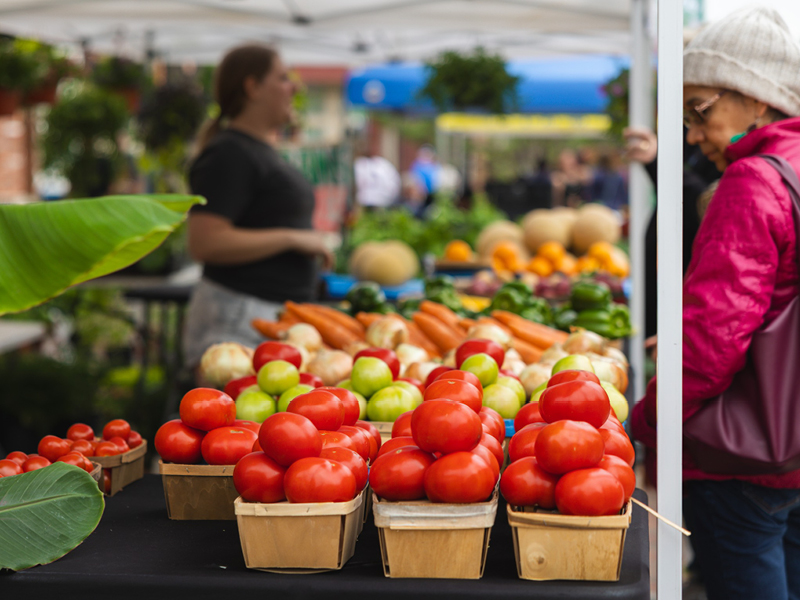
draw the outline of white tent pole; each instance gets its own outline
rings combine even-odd
[[[657,434],[658,510],[665,517],[679,524],[682,519],[682,279],[682,220],[683,209],[682,186],[683,171],[682,162],[682,90],[683,70],[682,47],[683,3],[672,0],[658,0],[658,119],[659,147],[657,196],[659,200],[657,232],[658,236],[658,320],[658,350],[657,365],[658,383]],[[680,533],[659,520],[657,551],[658,572],[657,593],[660,599],[680,599],[682,594],[682,542]]]
[[[652,186],[643,166],[633,162],[630,168],[629,191],[629,237],[630,245],[632,292],[630,302],[634,333],[631,339],[630,357],[633,373],[633,398],[636,402],[644,395],[645,383],[644,369],[645,363],[643,350],[645,319],[645,235],[650,211],[649,200]],[[629,92],[630,106],[629,119],[630,125],[652,128],[652,80],[651,57],[652,47],[648,32],[648,0],[633,0],[631,10],[632,43]]]

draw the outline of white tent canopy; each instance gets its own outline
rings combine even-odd
[[[275,44],[289,64],[341,64],[354,66],[390,60],[419,60],[428,58],[445,49],[468,49],[480,45],[500,52],[509,59],[547,54],[587,53],[626,54],[630,51],[630,0],[464,0],[0,0],[0,32],[22,35],[68,44],[86,44],[92,50],[141,58],[149,51],[171,62],[216,63],[226,48],[245,41],[260,41]]]

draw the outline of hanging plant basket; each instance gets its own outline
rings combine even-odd
[[[20,92],[16,90],[0,89],[0,116],[8,116],[13,115],[19,105],[20,99]]]

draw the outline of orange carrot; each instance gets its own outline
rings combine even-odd
[[[435,317],[452,328],[457,329],[459,328],[460,317],[449,308],[442,304],[423,299],[419,306],[420,310]]]
[[[478,323],[474,319],[466,318],[461,318],[458,324],[460,328],[466,332],[467,332]]]
[[[543,353],[542,349],[519,338],[513,336],[512,341],[512,346],[520,355],[523,361],[527,364],[535,363],[539,361]]]
[[[546,349],[556,343],[562,343],[569,336],[565,332],[533,322],[510,312],[497,310],[492,312],[492,316],[501,322],[508,326],[514,336],[519,338],[542,349]]]
[[[430,314],[421,311],[413,314],[413,320],[419,327],[424,334],[444,353],[445,353],[458,346],[466,335],[462,331],[457,331]]]
[[[282,314],[281,314],[279,318],[279,322],[290,326],[291,325],[301,323],[303,322],[299,317],[287,310],[284,310]]]
[[[433,342],[429,337],[425,335],[417,323],[412,320],[405,319],[409,332],[409,343],[423,349],[432,357],[437,357],[441,356],[441,351]]]
[[[385,316],[380,313],[374,313],[360,312],[355,315],[356,320],[365,328],[368,328],[372,323]]]
[[[482,316],[478,318],[476,323],[480,325],[492,325],[498,327],[510,335],[512,335],[511,330],[507,326],[496,319],[490,317]]]
[[[287,330],[290,325],[280,322],[268,321],[264,319],[254,318],[251,322],[251,326],[267,338],[276,339],[280,339],[280,334]]]
[[[360,339],[363,340],[365,333],[365,327],[355,319],[334,308],[327,306],[305,303],[304,306],[316,311],[329,318],[334,322],[350,331]]]
[[[335,349],[343,349],[353,342],[360,341],[357,336],[345,328],[333,322],[318,312],[290,301],[286,301],[286,308],[298,317],[304,322],[314,326],[319,332],[324,342]]]

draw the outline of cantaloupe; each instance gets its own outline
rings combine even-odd
[[[572,245],[576,253],[581,254],[585,253],[594,242],[604,241],[614,245],[621,237],[621,225],[618,215],[612,210],[600,204],[592,203],[583,206],[578,212],[578,218],[572,228]]]
[[[373,281],[381,285],[392,286],[404,283],[416,275],[419,270],[419,261],[413,249],[405,243],[398,240],[391,240],[383,242],[366,242],[354,250],[350,260],[350,273],[359,280]]]
[[[541,245],[549,241],[555,241],[567,248],[570,244],[570,227],[566,219],[554,214],[550,211],[537,210],[527,214],[523,221],[524,238],[525,244],[529,251],[535,254]]]
[[[522,228],[518,225],[510,221],[504,220],[489,223],[481,232],[476,243],[476,249],[481,258],[489,258],[493,247],[497,242],[504,241],[510,241],[523,245],[524,236]]]

